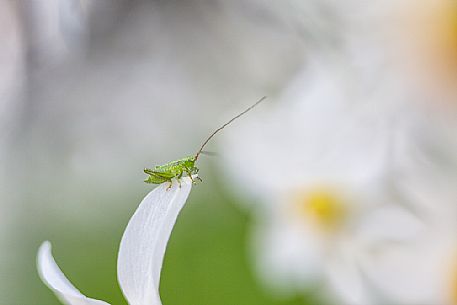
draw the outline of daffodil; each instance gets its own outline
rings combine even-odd
[[[157,305],[161,304],[159,293],[160,274],[166,246],[177,217],[188,197],[192,184],[189,178],[182,178],[181,187],[174,183],[171,189],[167,190],[167,183],[158,186],[145,197],[130,220],[124,233],[120,244],[117,267],[119,284],[126,299],[130,305]],[[50,242],[44,242],[38,251],[37,262],[39,274],[44,283],[49,287],[65,305],[103,305],[108,303],[85,296],[74,287],[59,268],[54,260],[51,251],[51,246]]]

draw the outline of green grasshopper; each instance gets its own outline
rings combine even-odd
[[[144,172],[150,176],[143,182],[154,184],[160,184],[165,182],[169,182],[168,191],[172,185],[172,179],[176,178],[180,186],[181,184],[180,179],[184,176],[189,177],[192,181],[192,183],[196,183],[194,176],[198,174],[199,169],[195,165],[195,164],[199,157],[204,152],[203,150],[212,137],[213,137],[220,131],[235,120],[243,115],[261,103],[266,97],[264,96],[254,104],[236,116],[231,119],[213,132],[203,143],[195,155],[184,157],[184,158],[169,162],[163,165],[155,166],[153,169],[145,168]],[[203,181],[197,175],[195,178],[196,180]]]

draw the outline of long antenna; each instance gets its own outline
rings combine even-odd
[[[255,107],[267,98],[264,96],[255,103],[239,114],[231,119],[213,132],[205,141],[202,145],[198,151],[195,156],[195,160],[197,160],[200,154],[202,153],[203,149],[213,136],[214,136],[220,131],[235,120],[254,108]]]

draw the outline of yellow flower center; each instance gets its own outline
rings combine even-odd
[[[329,189],[323,188],[314,189],[304,193],[299,196],[298,204],[300,212],[300,214],[305,216],[307,220],[311,222],[319,231],[326,232],[333,232],[341,226],[346,217],[347,207],[344,200],[341,195]]]

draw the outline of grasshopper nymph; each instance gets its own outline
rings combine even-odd
[[[264,96],[254,104],[227,122],[217,129],[205,140],[196,154],[192,156],[188,156],[178,160],[169,162],[163,165],[155,166],[153,169],[145,168],[144,172],[150,176],[143,182],[154,184],[160,184],[165,182],[169,182],[167,190],[171,188],[172,184],[172,179],[176,178],[179,184],[182,176],[187,176],[195,183],[193,176],[197,174],[199,170],[195,165],[195,164],[203,150],[203,149],[213,136],[235,120],[245,114],[263,101],[266,97]],[[202,181],[197,175],[195,179]]]

